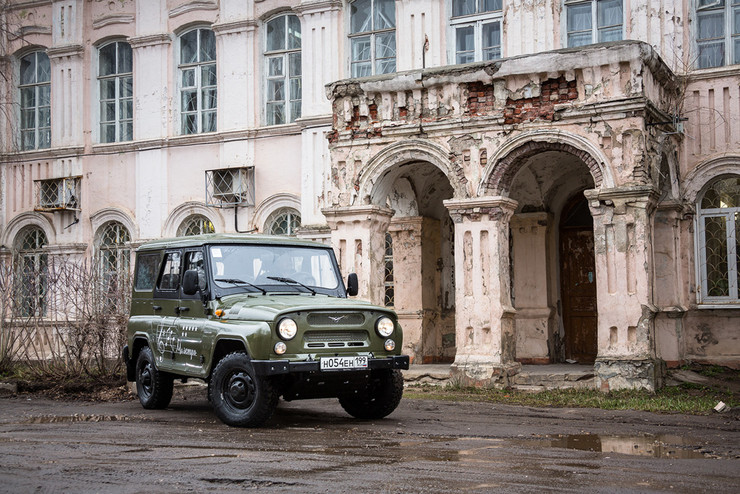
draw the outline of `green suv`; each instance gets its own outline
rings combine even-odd
[[[208,382],[208,396],[217,416],[229,426],[259,427],[271,416],[281,395],[286,400],[335,397],[349,414],[362,419],[382,418],[396,409],[402,397],[403,381],[400,369],[408,369],[409,357],[400,355],[403,334],[393,310],[346,298],[357,293],[357,275],[350,274],[345,288],[332,248],[322,244],[283,237],[213,234],[148,242],[137,250],[131,312],[123,355],[129,381],[135,381],[141,405],[148,409],[166,408],[172,397],[174,379],[198,378]]]

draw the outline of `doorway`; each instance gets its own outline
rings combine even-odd
[[[581,191],[568,200],[562,212],[560,224],[560,269],[562,314],[564,329],[564,350],[566,360],[573,360],[581,364],[589,364],[594,362],[597,354],[597,302],[593,221],[586,199]]]

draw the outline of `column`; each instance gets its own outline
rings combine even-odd
[[[359,290],[358,297],[382,306],[384,302],[384,268],[385,234],[393,214],[393,210],[376,206],[362,206],[358,207],[341,207],[322,210],[331,230],[331,242],[336,253],[342,275],[345,280],[347,275],[352,272],[357,273],[359,280]]]
[[[596,268],[598,320],[598,351],[594,369],[597,384],[602,391],[630,388],[658,389],[662,384],[664,363],[656,358],[655,347],[654,321],[657,309],[653,301],[653,267],[651,218],[654,208],[654,199],[651,185],[585,191],[594,220],[594,236]]]
[[[480,385],[507,385],[509,376],[517,373],[522,365],[515,361],[516,342],[514,331],[514,310],[510,296],[509,221],[518,203],[514,200],[499,196],[461,200],[448,200],[444,202],[455,224],[456,313],[455,317],[457,353],[452,368],[452,373],[468,383]]]
[[[516,361],[527,364],[546,364],[551,362],[548,344],[552,335],[551,322],[554,312],[548,301],[548,289],[550,285],[547,261],[547,237],[552,219],[550,214],[543,212],[514,214],[511,220],[512,251],[513,261],[513,296],[516,313]]]

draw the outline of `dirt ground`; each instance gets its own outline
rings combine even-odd
[[[740,481],[740,415],[733,413],[698,416],[590,409],[521,407],[486,403],[468,403],[404,399],[398,409],[385,420],[359,421],[347,416],[335,400],[283,401],[266,427],[258,429],[231,428],[220,423],[211,412],[203,385],[179,385],[169,410],[146,411],[122,389],[102,402],[89,399],[55,400],[30,394],[0,398],[0,492],[230,492],[256,490],[263,492],[551,492],[736,492]]]

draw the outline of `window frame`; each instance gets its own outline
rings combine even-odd
[[[476,12],[472,14],[454,16],[454,0],[448,1],[449,9],[449,23],[448,27],[451,59],[453,64],[460,64],[496,60],[503,58],[503,9],[505,0],[501,0],[501,8],[497,10],[485,11],[481,11],[481,5],[484,0],[475,0],[476,4]],[[458,29],[465,28],[472,27],[474,35],[473,60],[461,62],[458,57],[457,35]],[[498,24],[499,36],[499,44],[484,48],[487,50],[498,46],[498,57],[490,58],[483,58],[483,35],[484,25],[489,25],[492,24]]]
[[[291,207],[281,207],[272,212],[265,221],[264,226],[264,230],[266,234],[273,235],[290,236],[294,237],[298,234],[296,230],[300,229],[302,220],[300,212],[296,209]],[[288,215],[287,223],[288,227],[288,231],[285,233],[274,233],[273,228],[278,218],[284,214]],[[297,223],[295,220],[297,217]]]
[[[195,135],[218,132],[218,50],[213,29],[209,26],[196,26],[177,34],[176,58],[178,125],[178,135]],[[182,59],[182,41],[183,37],[195,31],[196,33],[196,47],[197,61],[184,63]],[[200,60],[201,31],[209,31],[214,37],[214,59],[204,61]],[[215,84],[203,86],[202,81],[203,68],[208,65],[214,65]],[[196,100],[196,109],[191,111],[184,111],[183,98],[186,91],[194,91]],[[215,100],[213,108],[204,108],[204,90],[213,90]],[[203,118],[208,112],[213,114],[213,128],[203,130]],[[195,131],[187,131],[185,115],[195,115]],[[189,70],[193,70],[193,86],[185,86],[183,82],[184,73]]]
[[[602,43],[599,39],[599,34],[600,30],[615,26],[617,25],[604,26],[600,27],[598,24],[598,4],[600,0],[563,0],[563,7],[561,20],[564,44],[562,43],[564,48],[576,48],[586,46],[593,44]],[[568,19],[568,8],[589,3],[591,7],[591,25],[590,29],[591,33],[591,42],[583,44],[571,46],[569,40],[569,34],[577,32],[586,32],[585,30],[577,31],[573,31],[569,30]],[[620,41],[625,40],[625,7],[624,0],[621,0],[621,31],[619,40],[611,40],[614,41]]]
[[[15,254],[14,259],[14,275],[17,282],[13,288],[21,292],[16,294],[23,302],[19,310],[22,317],[46,317],[48,310],[49,281],[48,277],[50,261],[48,251],[49,241],[45,231],[40,226],[32,225],[21,230],[14,241]],[[30,234],[35,234],[34,247],[29,249],[23,249]],[[25,268],[27,260],[31,260],[33,265],[33,273],[27,273]],[[27,281],[28,275],[35,275],[33,280]],[[29,303],[27,307],[26,303],[27,299]]]
[[[376,1],[384,1],[382,0],[354,0],[347,2],[348,11],[347,20],[348,67],[348,72],[351,78],[359,78],[394,73],[398,71],[397,64],[398,60],[397,37],[397,15],[394,11],[394,22],[392,28],[375,29],[375,23]],[[352,17],[351,6],[358,1],[370,1],[370,30],[355,32],[352,31]],[[378,58],[376,55],[376,46],[378,38],[389,33],[393,33],[394,53],[393,57],[388,57]],[[366,59],[355,61],[353,57],[353,41],[365,37],[369,38],[370,48],[370,59]],[[393,71],[379,73],[376,68],[376,65],[379,60],[393,60]],[[370,63],[370,74],[360,75],[355,75],[354,68],[357,65]],[[394,4],[395,10],[395,0],[391,0]]]
[[[302,26],[300,17],[291,12],[283,12],[270,18],[264,22],[263,51],[264,87],[263,121],[266,126],[282,125],[292,123],[302,116],[303,73],[302,66]],[[268,24],[282,18],[284,25],[283,49],[268,50],[269,37],[267,28]],[[289,48],[289,36],[290,18],[295,18],[298,24],[299,44],[298,48]],[[270,100],[270,85],[271,81],[282,81],[284,89],[282,100]],[[283,104],[284,109],[282,122],[271,121],[269,108],[270,104]],[[283,74],[278,76],[270,76],[270,60],[282,58]],[[296,55],[300,58],[299,74],[293,74],[291,70],[291,57]],[[291,82],[297,80],[299,85],[298,98],[294,98]],[[297,114],[293,113],[297,106]]]
[[[709,69],[740,64],[740,29],[736,32],[734,32],[733,14],[737,11],[740,17],[740,0],[724,0],[724,5],[720,6],[715,6],[709,5],[702,7],[699,0],[694,0],[694,12],[695,20],[693,31],[693,43],[696,51],[695,66],[698,69]],[[700,18],[703,13],[710,13],[712,12],[722,12],[724,33],[721,37],[711,38],[706,38],[702,41],[713,41],[716,43],[720,40],[722,41],[723,55],[722,64],[701,66],[701,52],[702,40],[699,39],[700,31]]]
[[[131,270],[132,250],[131,244],[132,240],[130,230],[122,223],[115,220],[111,220],[106,222],[98,228],[95,237],[96,268],[100,274],[102,280],[108,280],[110,275],[115,274],[128,276]],[[123,241],[112,243],[103,243],[107,236],[107,232],[111,228],[115,229],[115,236]],[[114,260],[115,268],[111,263],[107,262],[106,254],[110,254]]]
[[[20,151],[31,151],[51,148],[52,110],[51,80],[52,76],[51,60],[45,50],[37,49],[18,56],[18,84],[16,88],[18,100],[18,142]],[[24,59],[33,55],[34,79],[32,83],[23,83],[22,67]],[[38,82],[39,60],[39,53],[47,59],[49,69],[48,80]],[[24,106],[24,89],[33,89],[34,104],[30,106]],[[28,111],[33,111],[34,127],[24,128],[24,113]],[[48,104],[41,105],[40,91],[44,87],[48,87]],[[26,147],[24,136],[33,130],[33,146]],[[48,126],[42,126],[40,121],[42,110],[48,111]],[[40,140],[43,132],[47,140],[42,144]]]
[[[694,239],[696,256],[695,257],[696,281],[698,286],[696,291],[697,301],[699,308],[740,308],[740,283],[739,279],[740,261],[737,253],[732,250],[737,244],[737,236],[740,232],[740,206],[723,208],[710,208],[702,209],[701,205],[709,189],[717,182],[727,179],[736,178],[740,181],[740,175],[725,175],[712,178],[698,195],[695,204],[696,211],[695,220]],[[707,249],[705,222],[706,218],[725,218],[727,250],[726,254],[727,258],[728,296],[708,296]]]
[[[133,66],[133,50],[127,41],[118,39],[104,43],[96,48],[96,83],[98,104],[97,109],[97,142],[103,144],[123,142],[129,142],[134,140],[133,128],[134,116],[134,89]],[[100,68],[102,50],[115,44],[115,71],[106,75],[101,75]],[[119,72],[119,45],[127,45],[130,51],[131,63],[131,72]],[[103,121],[104,115],[103,108],[104,102],[114,103],[114,121]],[[114,80],[114,97],[103,99],[103,83],[110,80]],[[131,89],[130,96],[121,96],[121,89],[123,85],[123,79],[129,77]],[[130,114],[128,118],[121,118],[121,105],[122,101],[130,102]],[[114,140],[106,140],[106,133],[103,129],[104,125],[114,125]],[[130,131],[130,137],[125,139],[121,137],[121,124],[128,124]]]
[[[205,215],[199,213],[195,213],[187,216],[180,224],[177,229],[177,237],[201,235],[216,232],[215,227],[212,220]],[[192,231],[193,226],[198,226],[199,233],[187,233],[188,231]],[[210,225],[210,229],[206,228],[206,223]]]

